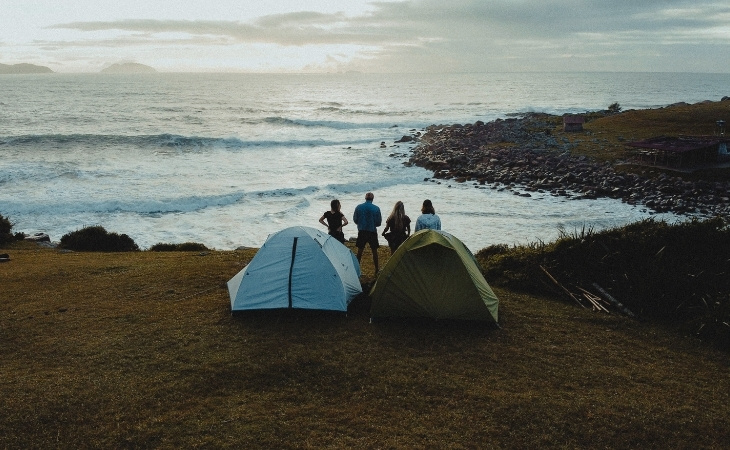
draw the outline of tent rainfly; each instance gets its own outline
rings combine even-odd
[[[269,236],[266,241],[247,266],[227,282],[232,312],[245,310],[290,308],[345,311],[353,298],[362,292],[359,264],[353,252],[341,243],[327,234],[311,227],[295,226],[280,231]]]
[[[426,229],[415,233],[405,241],[389,259],[372,288],[370,294],[372,300],[371,311],[371,318],[386,317],[422,317],[438,319],[453,319],[498,322],[498,299],[482,275],[475,257],[460,240],[446,232]]]

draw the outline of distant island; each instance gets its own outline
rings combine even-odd
[[[21,63],[19,64],[10,65],[4,64],[0,64],[0,74],[22,74],[45,73],[53,73],[53,71],[48,67],[25,63]]]
[[[117,63],[110,66],[102,70],[101,69],[101,73],[124,74],[133,73],[155,73],[158,71],[152,67],[143,64],[137,63]]]

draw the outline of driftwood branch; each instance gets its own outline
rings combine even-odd
[[[571,292],[556,280],[541,264],[540,269],[546,274],[553,283],[557,286],[567,295],[582,307],[585,308],[587,307]]]
[[[591,283],[595,288],[616,307],[626,315],[630,317],[635,317],[632,311],[631,311],[607,292],[601,287],[596,283]]]
[[[578,287],[578,289],[582,291],[585,298],[592,304],[594,309],[608,313],[611,312],[601,303],[605,303],[602,298],[582,288]]]

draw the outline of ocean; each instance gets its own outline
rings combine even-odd
[[[400,137],[433,124],[484,122],[526,112],[570,113],[604,109],[616,101],[624,110],[659,107],[678,102],[716,101],[730,93],[730,74],[639,73],[331,74],[96,74],[0,75],[0,214],[11,219],[15,232],[46,232],[56,242],[63,234],[97,224],[112,232],[128,234],[143,250],[157,243],[199,242],[219,250],[261,246],[268,235],[293,224],[324,228],[317,222],[333,198],[338,198],[347,217],[371,190],[385,218],[397,200],[405,202],[407,214],[415,221],[423,199],[431,199],[446,231],[460,238],[473,252],[493,244],[520,244],[553,240],[563,231],[611,228],[648,217],[677,220],[674,215],[653,215],[647,209],[610,199],[576,200],[535,193],[530,198],[466,183],[430,179],[432,173],[421,168],[404,166],[413,144],[395,144]],[[354,223],[344,228],[347,238],[357,235]]]

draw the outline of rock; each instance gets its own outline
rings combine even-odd
[[[434,178],[451,179],[460,182],[478,180],[480,184],[489,184],[492,189],[504,190],[503,184],[513,191],[518,185],[529,192],[544,189],[553,195],[590,199],[608,196],[632,204],[643,204],[657,212],[670,211],[687,214],[728,215],[730,208],[730,182],[687,181],[664,174],[655,178],[633,174],[617,173],[611,164],[595,162],[585,156],[575,157],[563,150],[555,137],[541,131],[547,128],[547,114],[530,113],[519,119],[496,120],[489,123],[478,122],[473,125],[429,126],[420,138],[417,146],[413,148],[408,163],[434,171]]]
[[[50,242],[50,238],[48,234],[40,232],[31,235],[27,235],[23,238],[26,240],[37,242]]]

